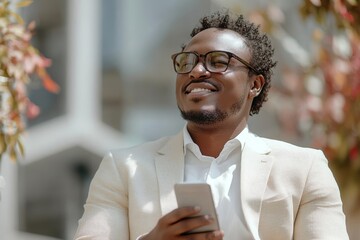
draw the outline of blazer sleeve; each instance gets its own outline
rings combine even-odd
[[[345,218],[342,208],[342,203],[338,187],[333,175],[328,166],[327,161],[324,155],[321,151],[317,151],[312,165],[309,171],[306,182],[300,205],[295,222],[294,236],[294,240],[345,240],[349,239],[346,229]]]
[[[78,229],[75,235],[76,240],[129,240],[128,213],[128,198],[127,200],[126,178],[125,174],[120,174],[111,153],[109,153],[103,160],[91,183],[88,198],[84,207],[84,213],[82,217],[79,221]]]

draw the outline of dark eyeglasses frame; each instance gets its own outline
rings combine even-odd
[[[259,74],[257,70],[251,66],[248,62],[243,59],[232,53],[231,52],[218,50],[213,50],[215,51],[210,51],[204,54],[200,54],[196,52],[181,52],[171,55],[171,57],[173,61],[174,70],[178,73],[176,70],[175,63],[175,59],[179,54],[186,53],[190,53],[194,54],[198,57],[197,61],[194,66],[195,67],[198,63],[200,58],[204,59],[203,60],[203,62],[205,62],[204,60],[208,54],[215,52],[221,52],[227,54],[229,58],[229,60],[225,69],[225,70],[219,72],[223,72],[227,71],[231,58],[234,58],[243,64],[248,68],[254,72],[254,73]],[[211,71],[207,68],[206,64],[204,64],[205,69],[210,72],[213,73],[220,73]],[[180,74],[185,74],[190,73],[193,69],[193,67],[190,71],[182,73]]]

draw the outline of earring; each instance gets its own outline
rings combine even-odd
[[[262,91],[256,88],[254,88],[252,89],[251,90],[252,93],[255,97],[258,96],[261,92]]]

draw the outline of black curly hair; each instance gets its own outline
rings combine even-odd
[[[259,32],[259,26],[244,19],[243,15],[236,15],[233,13],[229,13],[229,11],[223,12],[218,11],[211,14],[200,19],[200,26],[194,28],[189,36],[193,37],[200,32],[209,28],[213,28],[230,29],[240,34],[245,40],[245,42],[249,48],[251,55],[250,65],[256,70],[256,73],[250,70],[249,74],[260,74],[264,76],[265,82],[261,92],[253,101],[249,115],[257,114],[262,106],[263,102],[267,101],[268,90],[270,89],[271,77],[273,73],[272,69],[275,67],[276,63],[273,59],[274,49],[268,36],[266,34]]]

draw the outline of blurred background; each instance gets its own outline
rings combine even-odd
[[[331,34],[335,35],[340,54],[350,54],[352,46],[347,35],[334,28],[336,19],[321,26],[313,19],[302,19],[300,7],[306,12],[305,2],[321,3],[320,1],[284,0],[223,1],[219,0],[101,0],[37,0],[19,12],[26,21],[36,20],[36,33],[33,38],[33,44],[53,62],[48,72],[61,88],[59,94],[52,94],[43,89],[38,81],[32,81],[28,87],[29,98],[42,110],[38,117],[27,121],[27,130],[24,135],[25,157],[16,162],[3,155],[0,171],[5,180],[5,188],[1,191],[0,210],[0,238],[5,240],[72,239],[83,211],[83,205],[86,200],[89,184],[106,150],[125,147],[178,132],[184,125],[176,106],[174,90],[176,80],[169,55],[180,50],[180,46],[190,38],[189,34],[202,16],[215,10],[227,8],[245,15],[253,21],[262,24],[262,29],[272,35],[278,65],[273,80],[273,89],[270,93],[270,98],[258,115],[250,117],[250,129],[261,136],[279,139],[303,146],[317,147],[334,156],[325,142],[331,132],[320,123],[329,117],[322,112],[323,119],[314,118],[324,107],[322,94],[326,88],[320,80],[326,80],[325,73],[320,74],[324,53],[318,55],[319,46],[324,46],[323,37],[331,28]],[[352,239],[360,239],[360,204],[357,190],[347,190],[359,188],[359,175],[357,171],[354,179],[344,181],[344,208],[348,215],[348,229]],[[359,129],[350,121],[350,129],[354,130],[355,147],[347,150],[353,158],[351,168],[359,168]],[[331,99],[331,110],[339,105],[342,110],[346,99],[337,97]],[[349,175],[345,164],[332,164],[334,171],[343,170],[338,176]],[[340,126],[345,116],[330,112]],[[339,137],[331,135],[335,142],[343,142]],[[354,77],[359,83],[359,74]],[[348,160],[349,154],[342,157]]]

